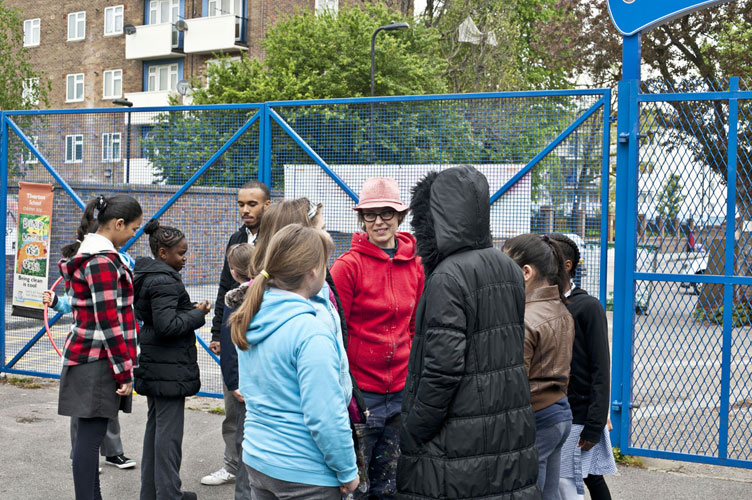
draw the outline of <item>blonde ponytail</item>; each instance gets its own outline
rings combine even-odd
[[[308,272],[315,269],[324,270],[330,253],[333,249],[333,243],[328,234],[321,230],[299,224],[291,224],[284,227],[271,237],[262,268],[256,275],[248,290],[242,303],[229,318],[233,343],[241,350],[247,350],[249,346],[247,339],[247,331],[251,322],[260,309],[266,288],[271,286],[290,291],[300,288]]]

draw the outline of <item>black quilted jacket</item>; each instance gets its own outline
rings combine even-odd
[[[165,263],[149,258],[138,258],[134,270],[134,307],[137,319],[143,322],[139,334],[139,366],[135,371],[134,389],[140,394],[150,396],[172,397],[191,396],[200,390],[200,375],[197,357],[195,330],[204,325],[206,315],[194,307],[179,274]]]
[[[535,425],[523,356],[525,295],[522,273],[516,264],[491,245],[489,191],[485,177],[473,167],[463,166],[428,175],[413,190],[412,223],[426,273],[425,289],[417,310],[415,335],[410,356],[403,406],[397,487],[401,499],[468,499],[472,498],[529,500],[541,498],[536,484],[538,464],[535,442]]]

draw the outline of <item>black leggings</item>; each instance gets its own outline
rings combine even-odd
[[[602,475],[589,475],[583,480],[588,489],[592,500],[611,500],[610,492],[605,480]]]
[[[76,500],[102,500],[99,478],[99,449],[106,433],[108,422],[108,418],[80,418],[76,439],[73,449],[72,463]]]

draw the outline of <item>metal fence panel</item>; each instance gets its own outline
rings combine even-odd
[[[260,179],[270,186],[274,200],[304,196],[323,204],[327,226],[337,245],[334,258],[349,248],[352,233],[358,230],[353,210],[363,179],[374,175],[397,177],[405,200],[410,199],[410,188],[426,173],[459,164],[473,164],[488,176],[492,199],[492,232],[498,248],[506,238],[525,232],[563,232],[575,235],[584,247],[585,273],[577,280],[581,286],[606,303],[610,90],[533,92],[288,102],[247,105],[5,113],[0,123],[11,128],[2,169],[8,183],[2,199],[7,215],[6,245],[11,244],[19,180],[55,184],[50,284],[58,277],[59,248],[70,242],[79,221],[83,204],[99,194],[129,193],[141,202],[146,220],[154,216],[186,233],[190,249],[183,279],[193,300],[215,300],[227,239],[241,224],[235,205],[236,189],[249,179]],[[11,317],[13,255],[5,255],[4,315],[0,332],[0,370],[58,377],[60,361],[44,337],[41,321]],[[221,395],[221,375],[215,359],[206,349],[199,349],[203,392]],[[63,343],[71,323],[63,316],[51,328],[58,345]],[[135,257],[150,255],[147,242],[140,232],[128,251]],[[210,341],[211,314],[196,336],[202,345]],[[400,228],[409,231],[408,220]]]

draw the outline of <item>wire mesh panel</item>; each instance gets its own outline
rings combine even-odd
[[[581,244],[586,261],[577,283],[594,295],[600,296],[601,219],[604,212],[602,193],[603,167],[603,112],[609,106],[602,93],[552,96],[532,94],[520,97],[493,97],[466,99],[412,99],[408,101],[286,104],[272,107],[280,118],[272,124],[271,178],[273,187],[289,199],[303,196],[324,204],[327,229],[334,237],[338,254],[348,249],[353,232],[360,231],[353,208],[362,184],[367,178],[377,176],[393,177],[398,181],[403,201],[409,202],[411,188],[428,172],[462,164],[472,164],[487,176],[491,195],[505,189],[492,206],[491,227],[495,245],[499,248],[507,238],[527,232],[561,232],[574,234]],[[533,159],[562,134],[549,152],[532,163]],[[399,230],[410,232],[409,215]],[[589,111],[582,123],[573,127],[573,122]],[[520,172],[524,173],[515,183],[508,185]]]
[[[752,163],[749,141],[749,92],[740,91],[738,78],[715,81],[645,82],[638,97],[639,142],[637,162],[629,165],[631,178],[636,180],[636,200],[616,210],[625,210],[637,228],[636,241],[620,243],[635,246],[634,260],[628,263],[628,284],[634,287],[635,296],[623,298],[635,307],[626,313],[631,317],[631,351],[624,354],[629,355],[630,380],[620,398],[628,411],[627,452],[669,458],[681,458],[748,467],[752,465],[747,443],[752,437],[752,389],[749,353],[752,322],[749,256],[752,210],[750,206]]]
[[[145,221],[159,213],[160,224],[182,229],[188,242],[188,263],[181,276],[193,301],[215,300],[227,239],[242,223],[235,207],[238,187],[249,180],[258,178],[259,122],[246,126],[258,110],[258,106],[233,109],[179,109],[166,111],[18,114],[10,117],[59,177],[71,188],[72,194],[63,189],[39,159],[14,132],[9,133],[7,246],[14,230],[19,181],[50,183],[56,185],[52,223],[50,283],[57,279],[61,247],[73,241],[82,213],[73,196],[85,203],[99,195],[129,194],[140,201]],[[13,255],[6,255],[5,286],[5,312],[6,362],[13,358],[42,328],[42,321],[19,318],[11,315],[13,272]],[[56,376],[60,369],[60,361],[47,339],[43,337],[13,365],[13,369]],[[218,365],[203,348],[198,350],[202,373],[202,391],[221,394],[221,375]],[[62,317],[52,328],[53,337],[61,347],[70,328],[70,317]],[[135,258],[150,255],[148,236],[142,235],[127,251]],[[205,325],[197,333],[208,344],[212,317],[210,312]],[[189,184],[191,177],[200,173],[199,177]],[[62,293],[62,285],[55,291]]]
[[[6,114],[18,132],[10,131],[8,150],[8,245],[13,243],[19,181],[50,183],[56,187],[52,223],[50,283],[57,279],[61,247],[72,241],[81,216],[80,206],[100,194],[128,193],[140,200],[145,220],[158,216],[161,224],[181,228],[188,241],[188,264],[181,274],[192,301],[215,300],[227,240],[242,224],[235,204],[238,188],[252,178],[268,182],[274,200],[304,197],[324,204],[325,222],[337,245],[333,259],[349,249],[353,232],[360,231],[353,208],[364,179],[375,176],[395,177],[400,185],[402,200],[409,202],[411,187],[428,172],[471,163],[487,176],[492,197],[491,226],[495,246],[500,247],[507,238],[526,232],[565,232],[581,245],[584,262],[576,283],[603,300],[604,224],[607,213],[607,159],[610,92],[557,91],[486,95],[388,99],[381,103],[359,99],[232,106],[180,107],[157,109],[74,111]],[[41,321],[12,317],[13,255],[6,258],[5,283],[5,361],[16,371],[57,376],[61,363],[45,337],[25,351],[42,327]],[[204,349],[199,349],[203,391],[221,394],[221,375],[217,364]],[[62,317],[52,327],[52,335],[61,346],[70,327],[70,318]],[[150,255],[146,236],[139,237],[127,251],[136,258]],[[204,344],[210,340],[211,313],[197,335]],[[400,230],[411,230],[407,219]]]

